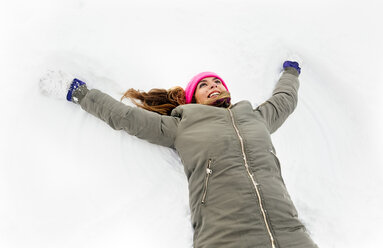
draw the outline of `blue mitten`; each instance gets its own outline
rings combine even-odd
[[[76,78],[74,78],[69,88],[67,95],[67,100],[75,103],[79,103],[82,99],[87,93],[89,91],[86,86],[86,83]]]
[[[290,61],[285,61],[283,64],[283,69],[285,69],[289,67],[295,68],[298,73],[299,75],[301,71],[301,67],[300,69],[298,62]]]

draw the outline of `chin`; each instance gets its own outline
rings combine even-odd
[[[210,105],[218,107],[224,107],[226,108],[230,106],[231,97],[229,92],[227,91],[223,91],[225,92],[222,92],[217,96],[213,98],[207,98],[205,102],[202,104]]]

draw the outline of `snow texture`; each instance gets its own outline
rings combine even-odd
[[[226,81],[234,101],[249,100],[256,106],[269,97],[280,75],[283,60],[296,56],[302,60],[298,106],[281,128],[272,136],[287,187],[302,219],[315,242],[322,248],[378,247],[382,243],[383,223],[382,116],[383,20],[378,1],[258,1],[232,0],[197,1],[47,0],[31,1],[0,1],[0,63],[2,94],[0,101],[1,110],[0,147],[0,248],[27,247],[146,247],[192,247],[192,232],[188,202],[188,188],[181,161],[175,151],[152,144],[111,128],[76,105],[58,97],[47,97],[41,93],[39,82],[49,70],[61,71],[85,81],[90,88],[97,88],[118,99],[127,88],[146,90],[186,85],[192,76],[202,71],[214,71]],[[53,96],[65,95],[64,82],[55,90],[46,85],[45,89]]]
[[[46,74],[42,76],[39,82],[39,85],[40,91],[43,95],[59,99],[65,99],[66,97],[72,81],[75,77],[66,73],[60,70],[57,71],[49,70]]]

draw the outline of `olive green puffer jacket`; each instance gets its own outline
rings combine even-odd
[[[280,163],[269,135],[277,130],[294,110],[297,104],[297,92],[299,87],[298,74],[293,68],[286,68],[276,86],[271,97],[264,103],[254,109],[249,101],[242,101],[225,108],[196,104],[181,105],[172,110],[171,116],[166,116],[134,107],[130,107],[95,89],[89,91],[80,103],[83,109],[103,120],[116,130],[124,130],[131,134],[156,144],[176,149],[182,161],[189,185],[189,198],[192,224],[194,229],[194,248],[252,248],[256,247],[303,248],[317,247],[308,235],[304,226],[298,218],[297,212],[286,189],[281,173]]]

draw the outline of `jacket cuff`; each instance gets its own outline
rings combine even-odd
[[[287,67],[283,70],[286,72],[295,76],[299,77],[299,72],[293,67]]]
[[[77,104],[80,104],[82,100],[87,94],[89,91],[89,89],[85,86],[87,85],[80,85],[74,92],[73,90],[72,97],[72,101]]]

